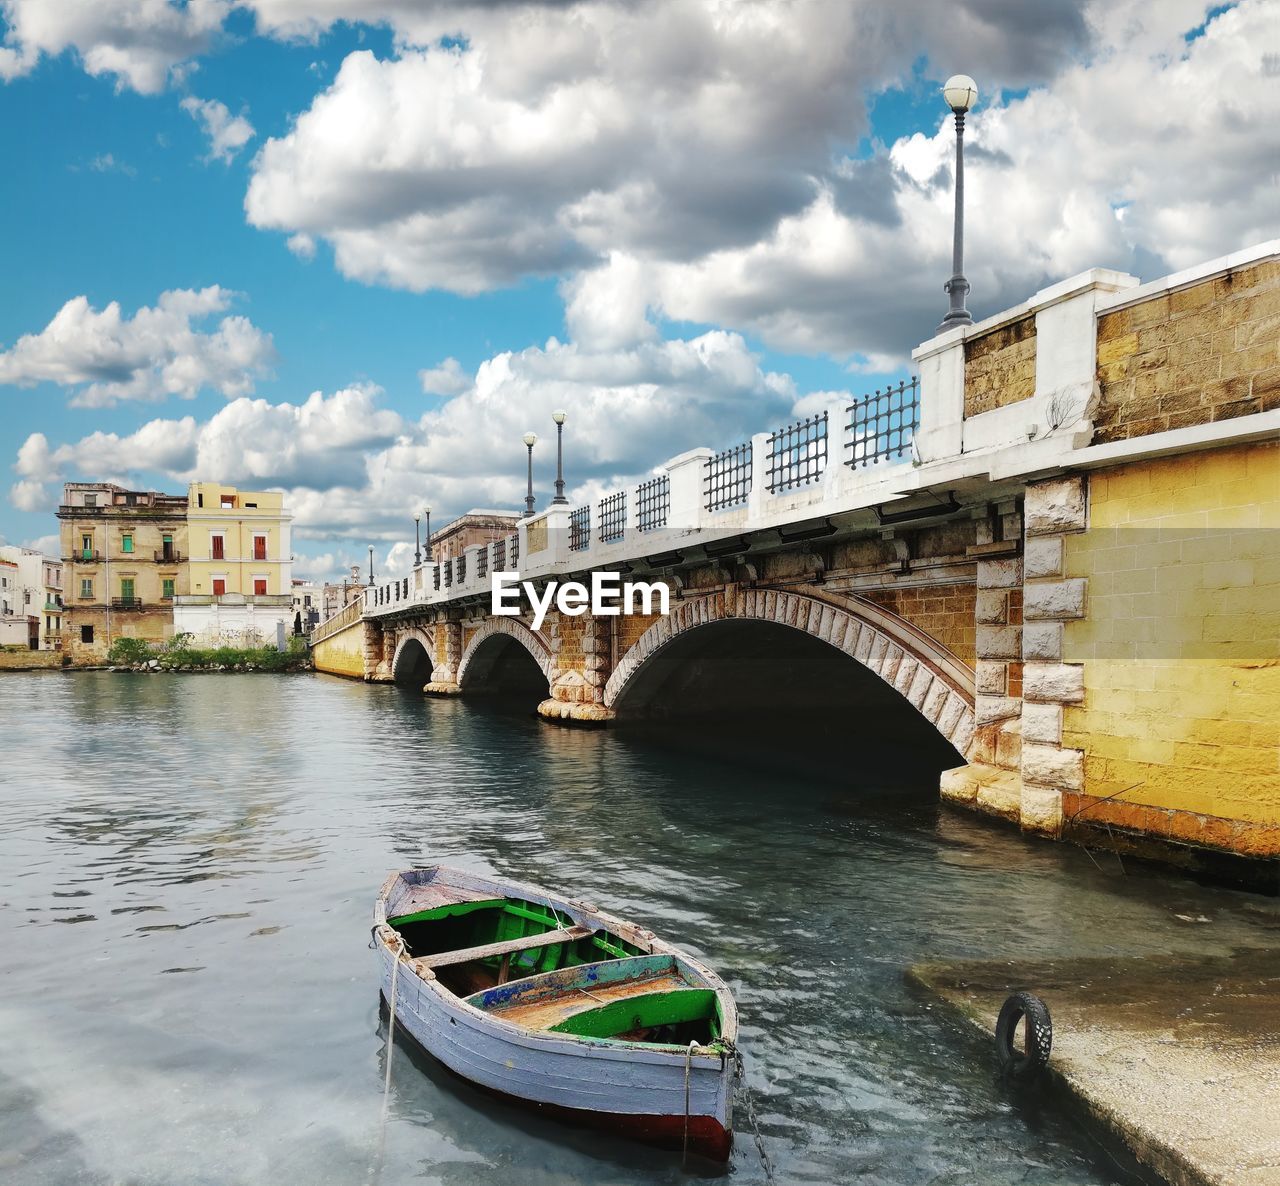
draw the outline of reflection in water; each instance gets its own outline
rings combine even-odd
[[[750,1078],[780,1182],[1102,1183],[1118,1178],[1066,1121],[1024,1110],[994,1082],[987,1056],[903,988],[902,968],[926,957],[1223,950],[1276,935],[1276,903],[1146,874],[1122,878],[1071,848],[1037,843],[938,808],[928,778],[897,786],[895,757],[842,721],[847,738],[826,770],[796,765],[788,749],[755,733],[561,730],[493,701],[470,703],[316,677],[99,675],[6,675],[0,682],[6,761],[0,773],[0,1178],[13,1183],[353,1183],[357,1181],[531,1184],[683,1182],[677,1157],[562,1127],[493,1101],[397,1046],[384,1154],[378,1160],[383,1054],[373,958],[365,948],[374,894],[388,870],[437,859],[554,885],[641,921],[708,958],[739,996]],[[744,1133],[729,1169],[736,1180],[760,1182],[762,1169]]]

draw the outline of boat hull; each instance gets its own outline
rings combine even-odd
[[[482,1083],[434,1053],[403,1020],[397,1010],[396,1027],[400,1034],[454,1075],[494,1098],[578,1127],[606,1130],[628,1139],[659,1147],[678,1150],[687,1148],[689,1152],[716,1162],[728,1161],[733,1145],[733,1133],[720,1119],[707,1115],[689,1115],[687,1128],[683,1111],[679,1116],[621,1112],[602,1112],[533,1099]],[[388,1013],[386,990],[381,997],[383,1012]]]

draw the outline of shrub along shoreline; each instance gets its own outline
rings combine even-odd
[[[309,671],[312,667],[306,640],[300,636],[291,636],[284,652],[273,646],[232,646],[199,647],[192,645],[190,635],[179,635],[168,643],[157,645],[139,639],[119,638],[113,644],[106,658],[113,671],[214,672],[241,671],[279,673]]]

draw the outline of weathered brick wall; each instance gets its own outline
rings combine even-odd
[[[892,587],[868,590],[861,594],[866,599],[891,611],[924,631],[971,667],[975,666],[975,618],[976,586],[971,582],[919,587]]]
[[[357,619],[345,629],[334,633],[322,639],[313,647],[312,658],[317,671],[358,679],[365,677],[366,635],[373,629]]]
[[[1280,261],[1268,261],[1100,316],[1098,323],[1098,376],[1102,399],[1095,418],[1097,444],[1280,408]]]
[[[1082,810],[1081,821],[1129,826],[1146,833],[1254,855],[1280,856],[1280,529],[1280,443],[1266,442],[1143,462],[1097,473],[1090,478],[1090,530],[1065,539],[1065,576],[1087,586],[1087,615],[1066,623],[1062,658],[1083,665],[1083,694],[1064,708],[1063,745],[1084,751],[1083,788],[1063,800],[1066,817]]]
[[[1033,397],[1035,388],[1036,341],[1034,316],[1028,316],[1003,326],[989,333],[965,342],[964,415],[969,417]]]

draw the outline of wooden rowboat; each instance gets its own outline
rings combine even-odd
[[[699,961],[636,925],[536,887],[441,866],[392,874],[382,886],[375,908],[374,942],[380,957],[382,998],[390,1005],[394,972],[395,1020],[414,1040],[452,1071],[481,1087],[573,1121],[613,1128],[640,1139],[726,1161],[732,1145],[732,1086],[738,1070],[736,1005],[722,979]]]

